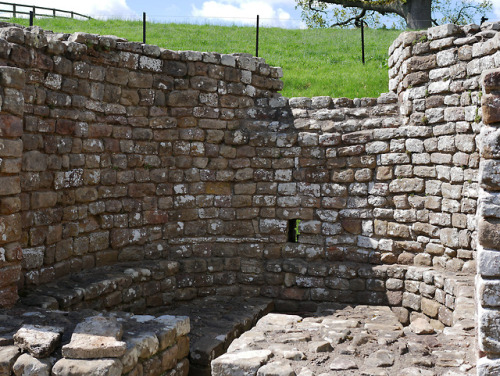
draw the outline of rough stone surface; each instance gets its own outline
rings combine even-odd
[[[120,340],[122,336],[123,332],[122,326],[118,323],[116,319],[99,316],[87,318],[85,321],[77,325],[72,335],[70,343],[63,346],[62,352],[64,357],[80,359],[91,358],[121,357],[125,353],[126,347],[126,343]]]
[[[36,358],[44,358],[49,356],[59,344],[61,338],[62,328],[57,327],[36,326],[29,325],[21,327],[14,336],[14,341],[17,346],[26,351],[27,351]]]
[[[16,376],[50,376],[52,367],[52,363],[51,359],[38,359],[28,354],[24,353],[18,358],[13,366],[13,371]]]
[[[119,360],[111,359],[82,360],[70,359],[60,359],[54,366],[51,373],[55,376],[81,376],[85,375],[108,376],[118,376],[122,374],[122,365]]]
[[[320,306],[314,315],[302,317],[296,315],[272,314],[263,317],[254,328],[234,341],[228,349],[228,354],[224,355],[212,362],[212,375],[216,376],[229,373],[231,369],[240,369],[240,357],[253,358],[253,369],[258,369],[257,374],[272,369],[279,363],[283,365],[282,369],[288,375],[292,370],[295,374],[319,375],[323,374],[342,375],[443,375],[449,372],[475,374],[474,335],[473,325],[466,330],[455,328],[450,332],[439,330],[430,334],[417,334],[408,327],[404,328],[400,323],[394,313],[387,307],[363,306],[352,307],[325,303]],[[317,352],[312,350],[310,345],[320,340],[329,342],[332,349],[327,352]],[[286,359],[286,354],[293,351],[302,352],[305,356],[290,361]],[[266,351],[266,357],[255,357],[249,356],[260,351]]]

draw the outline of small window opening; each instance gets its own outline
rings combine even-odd
[[[299,229],[300,219],[290,219],[288,222],[288,242],[295,243],[297,243],[300,235]]]

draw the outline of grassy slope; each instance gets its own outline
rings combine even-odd
[[[334,97],[375,97],[388,90],[387,55],[388,47],[399,34],[398,30],[365,30],[365,50],[366,66],[361,63],[360,30],[316,29],[308,30],[269,28],[260,28],[259,55],[265,58],[268,64],[282,67],[284,72],[284,88],[282,92],[287,97],[328,95]],[[147,27],[147,43],[174,50],[213,51],[223,53],[232,53],[236,52],[255,53],[255,27],[248,27],[149,23]],[[57,32],[70,32],[80,31],[104,35],[111,34],[126,38],[132,41],[142,41],[142,23],[135,21],[110,20],[106,21],[81,21],[62,19],[35,19],[35,25]],[[12,21],[26,25],[26,20],[17,19]]]

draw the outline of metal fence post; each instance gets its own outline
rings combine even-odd
[[[32,11],[30,11],[29,18],[29,25],[32,26],[33,26],[34,22],[34,12]]]
[[[12,4],[13,6],[13,18],[16,18],[16,4]]]
[[[143,12],[143,43],[146,44],[146,12]]]
[[[256,24],[256,52],[255,56],[258,57],[259,55],[259,15],[257,15]]]
[[[361,34],[362,52],[362,63],[365,64],[365,56],[364,39],[364,20],[361,20]]]

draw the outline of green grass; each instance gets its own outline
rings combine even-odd
[[[282,94],[287,97],[328,95],[334,97],[376,97],[381,93],[388,91],[387,52],[389,46],[401,31],[397,30],[379,30],[365,29],[365,66],[361,62],[360,30],[320,29],[301,30],[260,27],[259,55],[271,66],[282,66],[284,73],[284,87]],[[241,52],[255,54],[255,27],[147,23],[147,43],[174,50],[212,51],[222,53],[232,53]],[[116,35],[132,41],[142,41],[142,22],[117,20],[100,21],[96,20],[82,21],[60,18],[35,19],[35,24],[49,31],[70,33],[80,31],[105,35]],[[28,21],[22,18],[10,21],[26,25]]]

